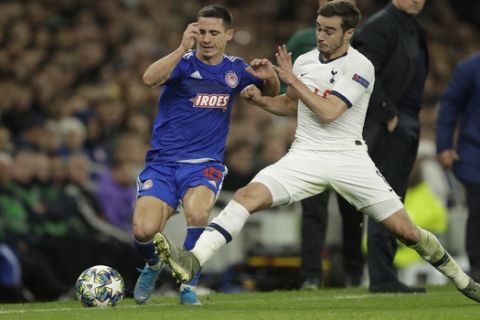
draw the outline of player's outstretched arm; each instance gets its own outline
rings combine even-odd
[[[293,115],[296,114],[297,110],[298,101],[291,91],[285,94],[273,97],[262,95],[261,91],[254,85],[249,85],[241,91],[240,96],[250,103],[256,105],[265,110],[273,114],[281,116]]]
[[[264,80],[264,86],[262,90],[262,95],[269,96],[273,97],[279,94],[280,82],[276,73],[273,65],[268,59],[264,58],[257,58],[252,60],[247,70],[249,72],[256,77],[260,79]]]
[[[292,90],[297,97],[323,122],[328,123],[333,121],[346,111],[348,110],[347,104],[341,99],[332,95],[325,96],[327,97],[320,96],[313,92],[293,73],[292,68],[291,53],[288,53],[286,46],[283,45],[278,47],[278,52],[276,53],[276,57],[278,66],[274,67],[277,72],[280,79],[289,86],[287,91]]]
[[[182,41],[179,47],[168,55],[156,61],[148,67],[143,76],[143,80],[144,84],[150,87],[158,86],[164,84],[169,78],[172,71],[185,53],[192,48],[199,34],[198,23],[196,22],[188,25],[183,35]]]

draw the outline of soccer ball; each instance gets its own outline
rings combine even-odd
[[[97,265],[87,269],[81,273],[76,282],[75,289],[77,299],[86,307],[98,307],[115,306],[124,298],[124,281],[120,274],[113,268],[103,265]]]

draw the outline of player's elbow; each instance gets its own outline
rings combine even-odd
[[[153,87],[157,85],[158,81],[155,80],[158,80],[151,76],[151,74],[147,72],[146,71],[143,75],[142,79],[144,84],[149,87]]]
[[[335,121],[338,117],[339,115],[332,113],[325,113],[323,114],[317,114],[317,115],[322,123],[331,123]]]
[[[342,114],[348,110],[348,107],[343,102],[340,106],[334,105],[330,105],[325,108],[326,107],[320,107],[315,110],[316,115],[318,116],[321,122],[325,123],[329,123],[333,122],[339,118]]]

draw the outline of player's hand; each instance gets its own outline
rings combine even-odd
[[[398,116],[395,116],[387,122],[387,128],[388,132],[392,133],[396,128],[398,124]]]
[[[240,93],[240,97],[244,99],[248,102],[252,104],[256,104],[260,99],[261,97],[261,92],[256,86],[252,84],[244,88]]]
[[[265,58],[257,58],[253,60],[252,60],[246,70],[253,75],[258,78],[264,80],[265,80],[277,77],[276,76],[273,64],[267,59]]]
[[[291,53],[288,52],[285,44],[278,47],[277,52],[275,55],[277,62],[277,66],[274,66],[275,71],[277,72],[278,76],[284,83],[288,85],[292,83],[296,78],[296,77],[292,70],[292,62]]]
[[[443,151],[438,154],[438,158],[442,166],[446,168],[451,169],[453,166],[455,161],[458,161],[460,157],[454,149],[448,149]]]
[[[181,47],[186,51],[190,50],[194,46],[195,42],[198,38],[200,33],[199,32],[198,22],[193,22],[195,23],[190,23],[185,30],[183,36],[181,44]]]

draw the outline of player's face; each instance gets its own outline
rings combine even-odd
[[[394,0],[393,3],[397,8],[411,15],[416,15],[420,13],[423,8],[425,4],[426,0]]]
[[[342,22],[342,18],[337,16],[329,17],[318,16],[317,19],[317,30],[316,28],[317,45],[318,50],[323,54],[326,59],[332,59],[342,55],[348,50],[350,38],[353,34],[353,29],[351,29],[344,31],[341,26]]]
[[[197,40],[197,50],[199,58],[205,62],[215,64],[219,62],[224,54],[227,42],[231,40],[233,36],[233,29],[226,29],[221,18],[208,17],[210,18],[203,17],[198,18],[199,32],[200,34]]]

